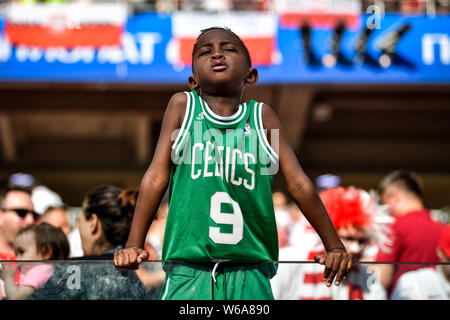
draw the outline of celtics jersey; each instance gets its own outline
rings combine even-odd
[[[233,116],[227,117],[216,115],[209,107],[204,99],[194,91],[187,93],[187,105],[183,122],[172,147],[172,162],[169,205],[162,255],[163,260],[181,260],[195,262],[204,262],[216,259],[226,259],[237,262],[257,262],[278,259],[278,241],[271,189],[271,183],[278,168],[278,156],[268,142],[262,125],[262,104],[253,100],[240,104],[238,110]]]

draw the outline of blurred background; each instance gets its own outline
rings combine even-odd
[[[190,62],[193,43],[200,30],[213,25],[228,26],[242,38],[249,48],[254,65],[259,71],[259,83],[247,89],[245,97],[265,102],[277,112],[303,168],[313,181],[325,174],[335,174],[344,186],[355,185],[364,189],[376,189],[381,178],[394,169],[410,169],[420,174],[425,184],[425,201],[429,208],[448,210],[450,195],[450,36],[449,0],[376,1],[340,0],[331,1],[285,0],[145,0],[109,2],[105,1],[24,0],[0,3],[0,182],[12,181],[26,185],[44,185],[59,195],[64,203],[71,207],[79,207],[86,192],[100,184],[111,184],[124,188],[136,188],[151,161],[166,106],[173,93],[188,90],[187,80],[191,72]],[[274,188],[285,190],[283,178],[278,175],[274,181]]]

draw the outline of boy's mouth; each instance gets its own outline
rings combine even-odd
[[[220,72],[218,71],[223,71],[229,67],[222,61],[217,61],[212,64],[212,70],[215,71]]]

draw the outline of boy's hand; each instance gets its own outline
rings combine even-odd
[[[351,269],[353,264],[352,261],[352,256],[343,249],[331,249],[331,250],[322,254],[316,255],[314,258],[315,262],[325,265],[323,276],[323,280],[326,281],[326,284],[329,288],[332,284],[333,280],[336,275],[335,285],[338,286],[341,282],[345,278],[347,274]]]
[[[135,270],[139,268],[139,264],[149,259],[149,253],[145,250],[141,248],[135,247],[131,247],[114,252],[114,265],[117,267]]]

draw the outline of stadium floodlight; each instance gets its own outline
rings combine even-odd
[[[379,62],[382,67],[385,68],[389,67],[392,64],[394,55],[395,55],[396,47],[400,39],[404,36],[407,31],[411,29],[411,24],[408,23],[402,26],[397,30],[390,33],[382,39],[379,43],[378,48],[382,53],[379,58]]]
[[[345,25],[341,20],[337,25],[334,31],[331,43],[330,49],[330,53],[326,54],[322,59],[322,63],[327,67],[334,67],[338,61],[341,53],[340,52],[340,48],[342,36],[345,31]]]

